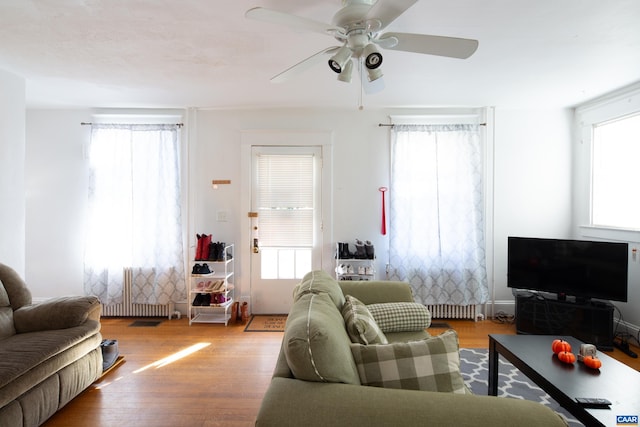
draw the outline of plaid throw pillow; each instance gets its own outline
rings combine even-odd
[[[350,295],[346,295],[342,310],[342,315],[344,319],[347,332],[352,342],[365,345],[372,344],[387,344],[388,342],[386,337],[380,329],[371,315],[365,304],[354,297]]]
[[[369,345],[351,344],[351,350],[354,357],[362,385],[366,385],[387,388],[445,392],[465,394],[466,390],[460,371],[460,363],[457,332],[450,330],[440,335],[423,340],[405,343],[394,343],[386,345]]]
[[[420,331],[426,329],[431,323],[431,315],[428,309],[423,305],[411,302],[396,302],[392,303],[382,303],[366,305],[369,311],[382,331],[386,333],[410,331]]]

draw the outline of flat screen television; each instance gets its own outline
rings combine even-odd
[[[521,237],[508,237],[508,257],[507,286],[513,288],[554,293],[561,299],[572,296],[579,300],[601,299],[626,302],[628,285],[628,243]]]

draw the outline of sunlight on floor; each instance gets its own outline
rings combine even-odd
[[[204,343],[198,343],[193,345],[173,354],[162,359],[156,361],[152,363],[133,372],[135,374],[139,373],[151,368],[155,368],[157,369],[165,366],[190,355],[212,344],[210,343],[202,342]]]

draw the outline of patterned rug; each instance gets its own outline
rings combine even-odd
[[[509,362],[500,357],[499,362],[498,396],[523,399],[539,402],[564,415],[567,419],[571,427],[579,427],[584,425],[577,420],[546,393],[537,386]],[[461,372],[466,385],[470,388],[473,393],[479,395],[487,395],[488,389],[488,349],[460,349]]]

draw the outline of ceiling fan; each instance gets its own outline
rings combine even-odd
[[[478,40],[421,34],[392,32],[380,33],[385,28],[414,4],[418,0],[342,0],[343,7],[334,14],[331,25],[321,22],[275,10],[259,7],[252,8],[245,13],[246,17],[252,19],[333,36],[342,45],[329,47],[318,52],[273,77],[272,82],[282,82],[324,60],[329,54],[328,64],[331,70],[338,74],[338,80],[350,83],[354,60],[365,67],[368,77],[368,82],[374,82],[382,77],[381,65],[384,58],[378,48],[464,59],[470,57],[478,48]]]

